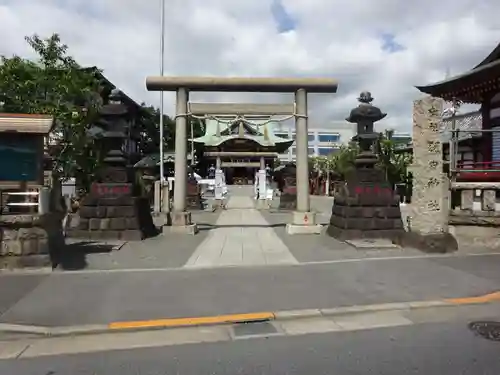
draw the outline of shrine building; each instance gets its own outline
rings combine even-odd
[[[294,139],[284,138],[275,134],[278,123],[271,120],[269,116],[246,116],[246,120],[237,120],[233,121],[234,117],[214,119],[207,119],[205,133],[202,137],[194,138],[193,142],[203,149],[204,159],[208,161],[208,166],[219,167],[225,172],[227,184],[249,184],[253,182],[256,171],[268,167],[273,168],[279,154],[286,152],[290,146],[294,143]]]
[[[416,87],[423,93],[451,102],[455,100],[465,104],[480,104],[480,111],[466,114],[458,114],[455,118],[456,122],[455,129],[463,131],[458,133],[458,140],[455,154],[458,176],[467,174],[468,179],[488,181],[500,181],[500,43],[485,59],[472,69],[466,72],[439,82]],[[442,123],[450,130],[451,121],[449,118]]]

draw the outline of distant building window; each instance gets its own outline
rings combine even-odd
[[[315,151],[314,148],[308,148],[308,155],[314,155]],[[291,150],[292,155],[295,156],[296,154],[296,148],[294,147],[292,147]]]
[[[314,133],[309,133],[308,136],[308,141],[313,141],[315,140],[315,136]],[[296,137],[296,134],[294,133],[293,132],[292,137],[295,141]]]
[[[329,147],[319,147],[318,150],[318,154],[321,156],[327,156],[331,154],[336,151],[336,149]]]
[[[340,139],[340,135],[338,134],[319,134],[318,137],[318,141],[323,143],[332,142],[338,142]]]

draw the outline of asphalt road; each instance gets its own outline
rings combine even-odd
[[[155,319],[174,317],[199,316],[238,313],[316,308],[325,308],[395,302],[403,302],[477,296],[500,290],[499,256],[399,259],[278,267],[212,269],[190,271],[181,270],[85,273],[56,273],[48,275],[0,275],[0,323],[33,324],[47,326],[58,326],[109,323],[115,321]]]
[[[467,327],[467,321],[456,321],[452,323],[430,323],[410,326],[359,331],[315,334],[296,336],[247,339],[228,342],[187,345],[83,354],[0,361],[0,374],[21,375],[161,375],[169,374],[186,375],[226,374],[231,375],[276,374],[332,374],[339,375],[370,374],[391,375],[414,374],[437,375],[447,374],[474,375],[496,375],[500,373],[500,342],[493,342],[474,335]]]

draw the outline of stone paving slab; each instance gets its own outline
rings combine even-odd
[[[252,265],[287,264],[294,264],[298,263],[281,239],[279,238],[259,211],[253,208],[254,200],[247,196],[235,195],[228,198],[227,209],[223,211],[209,235],[199,246],[187,262],[185,267],[196,267]]]

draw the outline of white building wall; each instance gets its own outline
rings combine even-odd
[[[308,133],[308,141],[309,155],[312,156],[325,155],[334,151],[344,144],[348,144],[351,139],[355,134],[355,125],[345,122],[333,122],[324,127],[309,126]],[[281,127],[276,131],[276,135],[285,135],[290,138],[295,138],[295,128],[293,124],[281,124]],[[280,160],[285,161],[295,161],[295,143],[289,148],[288,152],[279,156]]]

